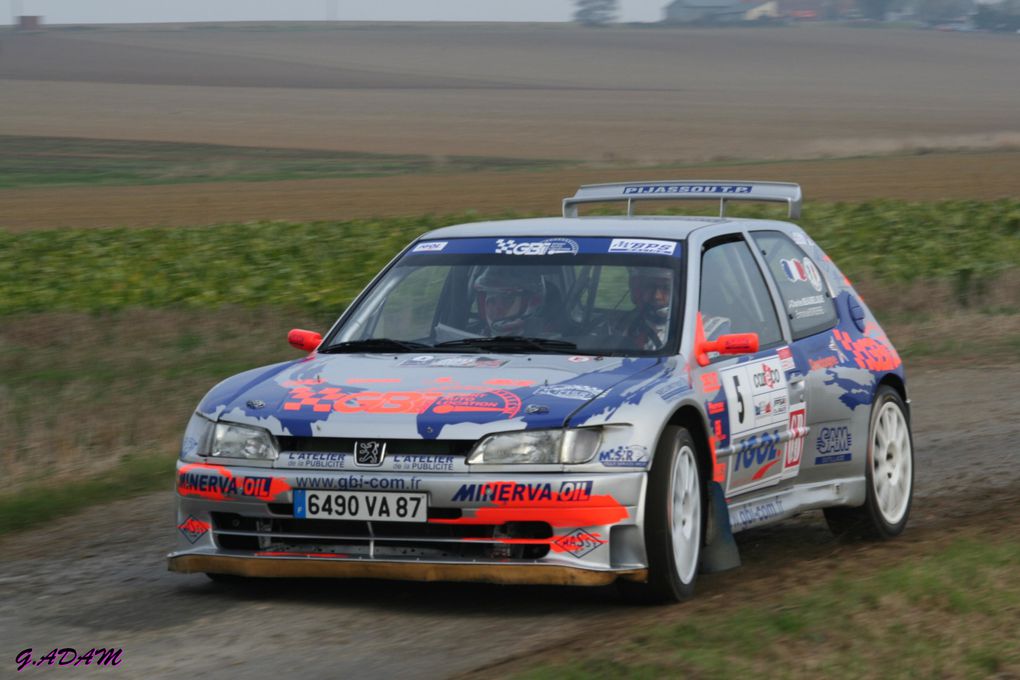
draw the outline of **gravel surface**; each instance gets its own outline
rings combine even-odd
[[[610,589],[298,580],[219,586],[200,576],[167,573],[164,559],[173,542],[172,490],[109,504],[0,541],[0,678],[47,673],[48,668],[29,668],[17,675],[13,659],[21,649],[33,647],[37,656],[55,647],[116,647],[124,650],[120,667],[53,671],[83,676],[164,678],[185,676],[233,678],[291,674],[301,677],[447,677],[486,667],[486,674],[498,674],[502,662],[529,656],[582,635],[608,636],[622,620],[633,626],[659,619],[662,611],[623,606]],[[1020,401],[1006,398],[1020,379],[1020,368],[928,370],[911,376],[917,471],[915,506],[908,533],[886,547],[844,546],[830,537],[818,512],[774,527],[739,534],[744,567],[702,579],[695,605],[736,600],[756,592],[775,597],[776,572],[794,574],[803,582],[807,572],[829,570],[834,560],[894,559],[924,547],[918,537],[967,526],[976,509],[1020,495],[1020,473],[1015,446],[1020,437]]]

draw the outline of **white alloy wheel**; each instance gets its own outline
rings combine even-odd
[[[705,520],[706,490],[702,482],[703,467],[699,463],[697,444],[687,428],[671,425],[665,428],[657,447],[648,476],[643,516],[643,529],[648,568],[647,582],[621,580],[617,583],[623,595],[632,601],[644,603],[678,602],[693,597],[699,568]]]
[[[906,406],[900,394],[889,385],[880,385],[876,392],[871,414],[864,471],[867,487],[865,503],[860,506],[840,506],[824,508],[825,518],[831,530],[838,536],[850,538],[889,539],[902,533],[908,520],[912,500],[913,482],[913,454],[912,439]]]
[[[912,476],[912,458],[911,441],[905,417],[896,401],[889,400],[883,404],[877,418],[871,442],[872,452],[872,482],[878,509],[885,521],[891,525],[899,524],[907,511],[911,497]]]
[[[702,517],[700,481],[695,453],[690,446],[685,445],[678,452],[674,460],[671,483],[671,493],[672,503],[669,520],[675,566],[679,580],[684,584],[690,584],[693,580],[697,569],[700,550]]]

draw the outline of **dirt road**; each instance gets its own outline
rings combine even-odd
[[[1020,438],[1020,401],[1005,399],[1020,378],[1020,364],[1004,368],[927,370],[911,375],[917,455],[917,492],[911,526],[900,540],[880,545],[842,545],[830,537],[818,512],[784,524],[738,535],[745,565],[739,570],[703,578],[696,602],[662,611],[621,606],[610,590],[507,587],[480,585],[291,581],[224,587],[200,577],[166,573],[164,556],[172,544],[171,491],[111,504],[0,542],[0,595],[4,603],[0,620],[0,676],[15,676],[13,658],[22,649],[123,647],[121,667],[90,671],[96,677],[243,677],[288,674],[298,677],[447,677],[486,667],[486,678],[508,669],[503,662],[531,654],[588,633],[598,640],[617,627],[697,614],[699,607],[777,600],[787,589],[848,562],[864,568],[935,551],[948,534],[1014,526],[1020,515],[1020,470],[1014,449]]]

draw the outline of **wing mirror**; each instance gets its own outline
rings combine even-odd
[[[289,344],[297,349],[310,352],[315,350],[321,342],[322,338],[321,334],[313,331],[298,329],[294,329],[289,332],[287,337]]]
[[[699,366],[707,366],[710,362],[708,353],[713,352],[725,355],[736,355],[756,353],[759,349],[759,338],[757,333],[740,333],[723,335],[712,341],[705,340],[702,317],[699,312],[697,319],[695,346],[695,357]]]

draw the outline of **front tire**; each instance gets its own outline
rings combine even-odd
[[[835,535],[875,540],[892,538],[902,533],[908,520],[912,501],[913,481],[913,455],[912,436],[904,402],[896,390],[885,384],[877,389],[870,423],[866,467],[867,496],[864,506],[849,508],[844,507],[826,508],[824,514],[830,529]]]
[[[644,519],[645,529],[644,534],[649,570],[648,582],[642,583],[623,581],[620,585],[625,597],[643,603],[678,602],[692,597],[700,561],[704,525],[705,489],[702,479],[695,442],[688,430],[670,425],[664,432],[653,461],[649,477]]]

